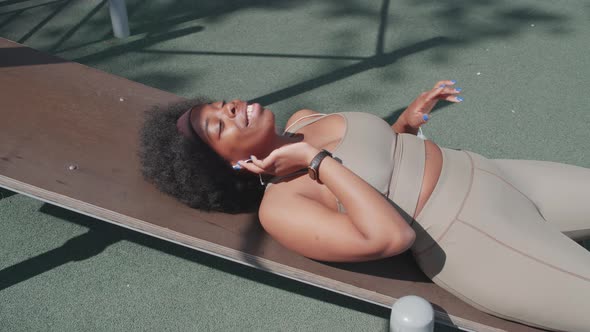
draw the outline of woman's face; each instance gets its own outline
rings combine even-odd
[[[276,134],[274,114],[257,103],[251,104],[241,100],[233,100],[227,103],[221,101],[204,105],[198,109],[193,110],[190,121],[196,133],[216,151],[222,157],[232,163],[247,159],[252,155],[263,158],[269,153]]]

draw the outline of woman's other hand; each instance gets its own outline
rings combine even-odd
[[[461,93],[461,88],[457,88],[453,87],[456,82],[453,80],[444,80],[436,83],[434,87],[430,90],[422,93],[414,100],[400,116],[398,120],[393,127],[396,132],[401,133],[411,133],[415,134],[421,125],[425,124],[429,120],[431,111],[439,100],[443,100],[456,103],[464,100],[457,95]]]
[[[404,117],[407,124],[411,127],[417,129],[422,125],[428,121],[430,112],[439,100],[443,100],[456,103],[464,100],[457,95],[461,93],[461,88],[456,88],[452,86],[457,82],[453,80],[444,80],[436,83],[434,87],[430,90],[422,93],[410,104],[400,117]]]
[[[256,174],[269,174],[281,176],[297,171],[308,166],[311,161],[320,150],[304,142],[295,143],[286,145],[274,150],[265,158],[261,160],[255,156],[251,156],[251,164],[243,161],[237,162],[245,169]]]

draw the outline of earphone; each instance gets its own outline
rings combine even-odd
[[[237,164],[232,165],[233,170],[241,170],[243,168],[239,163],[235,163]],[[243,160],[242,162],[247,163],[252,162],[252,159],[245,159],[247,160]]]

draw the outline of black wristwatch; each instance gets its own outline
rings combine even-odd
[[[332,153],[324,149],[323,149],[313,158],[308,167],[308,173],[311,179],[320,182],[319,179],[319,167],[323,159],[328,156],[333,157]]]

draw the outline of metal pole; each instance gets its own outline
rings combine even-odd
[[[128,22],[128,17],[126,7],[125,0],[109,0],[109,9],[111,18],[112,26],[115,37],[120,38],[125,38],[129,36],[130,32]]]

